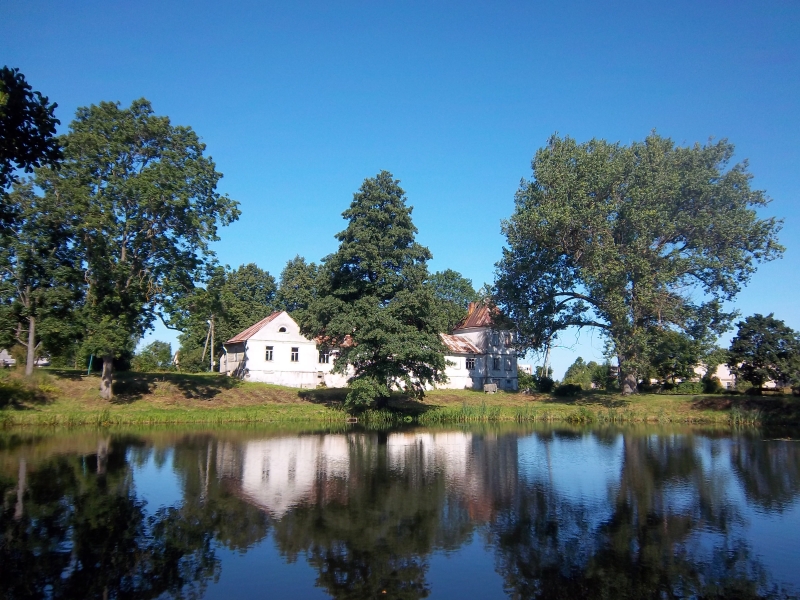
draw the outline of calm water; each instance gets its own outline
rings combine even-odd
[[[800,592],[800,441],[763,440],[760,434],[654,429],[482,429],[413,429],[389,432],[281,432],[266,430],[140,430],[118,433],[99,431],[46,435],[0,433],[0,595],[4,598],[147,598],[176,596],[218,598],[482,598],[797,597]]]

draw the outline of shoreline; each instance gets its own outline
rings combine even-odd
[[[29,381],[16,372],[5,372],[0,380],[0,428],[203,424],[207,425],[240,424],[276,424],[343,425],[351,415],[341,407],[347,389],[301,389],[241,381],[213,374],[147,373],[126,372],[117,374],[115,386],[116,397],[110,402],[100,399],[97,389],[100,378],[71,370],[41,369]],[[559,398],[549,394],[496,393],[490,394],[469,390],[433,390],[421,402],[410,400],[399,393],[393,395],[385,408],[354,412],[359,423],[366,426],[383,427],[405,424],[434,425],[469,423],[539,423],[674,424],[730,426],[760,426],[800,428],[800,402],[790,396],[695,395],[639,394],[625,397],[620,394],[588,391],[575,398]]]

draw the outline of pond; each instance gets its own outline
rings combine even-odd
[[[148,598],[165,597],[248,598],[547,598],[798,597],[800,587],[800,441],[768,439],[758,432],[652,428],[486,427],[479,428],[310,431],[284,431],[256,428],[95,430],[64,432],[0,432],[0,595],[4,598]]]

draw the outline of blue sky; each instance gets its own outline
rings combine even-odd
[[[68,2],[27,0],[0,2],[0,56],[4,65],[19,67],[33,87],[60,104],[57,113],[65,130],[77,107],[112,99],[126,106],[135,98],[147,97],[157,113],[198,131],[224,177],[219,188],[241,203],[242,219],[222,231],[216,248],[220,261],[234,266],[253,261],[277,277],[287,260],[298,254],[316,261],[337,248],[333,235],[345,227],[340,215],[363,180],[386,168],[403,182],[421,241],[433,251],[432,271],[453,267],[479,285],[491,281],[503,242],[499,223],[513,211],[513,196],[521,178],[530,178],[530,158],[554,131],[582,141],[594,137],[630,143],[654,129],[684,145],[725,137],[737,146],[737,160],[748,158],[756,189],[765,189],[774,202],[762,213],[785,219],[782,241],[787,249],[784,259],[762,267],[734,304],[745,315],[771,312],[799,330],[800,208],[800,5],[796,2],[411,2],[206,2],[202,1]],[[553,358],[557,377],[577,357],[602,359],[601,336],[587,331],[579,337],[568,333]],[[174,340],[166,330],[155,331],[157,339]]]

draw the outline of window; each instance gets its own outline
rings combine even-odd
[[[507,371],[511,371],[512,364],[511,363],[511,358],[507,358],[509,357],[505,358],[505,370]]]
[[[474,370],[475,368],[475,358],[467,358],[466,361],[466,369],[470,370]]]
[[[498,333],[494,332],[491,337],[491,343],[493,346],[497,346],[499,342],[499,338]]]
[[[500,370],[500,358],[498,357],[494,357],[493,360],[493,370]]]
[[[292,347],[291,350],[291,362],[299,362],[299,347]]]
[[[273,353],[274,347],[272,346],[267,346],[266,349],[265,356],[265,360],[268,361],[273,361]]]
[[[286,333],[286,327],[280,327],[278,331],[280,333]]]
[[[320,351],[319,353],[319,357],[318,362],[321,364],[329,364],[330,362],[330,353],[327,351]]]

